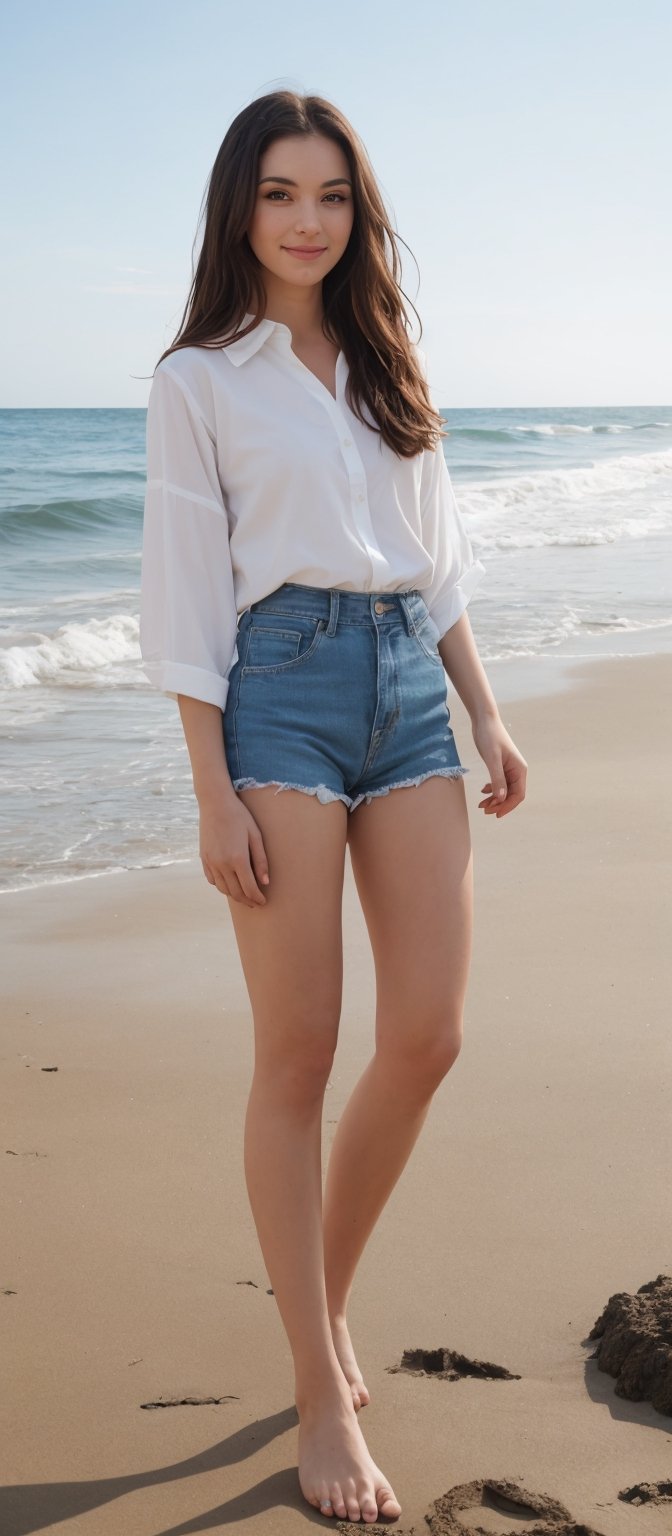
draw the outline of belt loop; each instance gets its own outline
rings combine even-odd
[[[337,588],[329,588],[330,598],[330,614],[326,634],[331,637],[335,636],[338,619],[339,609],[339,593]]]
[[[409,636],[414,636],[416,633],[415,626],[407,595],[399,592],[399,599],[404,618],[406,629]]]

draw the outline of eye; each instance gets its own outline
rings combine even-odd
[[[284,197],[288,195],[283,189],[275,189],[266,195],[266,200],[274,199],[278,196]],[[335,193],[326,194],[327,197],[333,197],[337,198],[339,202],[343,202],[347,201],[346,197],[341,194]]]

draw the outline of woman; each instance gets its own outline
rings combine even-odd
[[[395,240],[368,157],[340,110],[322,98],[278,90],[247,105],[228,129],[210,176],[202,250],[179,334],[155,368],[147,416],[147,476],[142,571],[141,648],[149,681],[178,702],[199,807],[200,855],[206,877],[228,900],[254,1019],[255,1065],[245,1124],[245,1177],[263,1256],[293,1355],[299,1430],[299,1481],[305,1500],[326,1515],[370,1522],[402,1512],[388,1479],[371,1457],[356,1414],[370,1399],[347,1331],[346,1308],[358,1260],[420,1132],[434,1093],[458,1054],[472,933],[472,857],[463,775],[446,700],[447,673],[470,714],[475,744],[491,775],[478,808],[499,818],[523,800],[527,765],[504,729],[464,611],[485,568],[475,559],[454,499],[422,355],[409,339],[404,320]],[[323,1199],[321,1169],[322,1104],[338,1034],[342,978],[341,907],[346,842],[373,950],[377,981],[376,1049],[342,1116],[333,1143]]]

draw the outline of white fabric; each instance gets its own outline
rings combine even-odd
[[[486,570],[474,555],[457,506],[442,447],[402,459],[352,413],[344,397],[349,368],[341,351],[336,364],[336,399],[292,351],[290,328],[265,317],[251,335],[222,348],[185,347],[158,364],[151,384],[146,423],[147,468],[141,577],[140,640],[143,670],[151,683],[174,700],[181,692],[225,708],[229,674],[238,657],[236,638],[238,615],[286,581],[353,591],[391,592],[419,587],[442,636],[457,621]],[[426,378],[426,356],[415,348]]]

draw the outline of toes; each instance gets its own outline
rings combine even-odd
[[[333,1484],[331,1490],[331,1499],[334,1512],[337,1517],[342,1519],[347,1517],[347,1507],[339,1484]]]
[[[346,1496],[347,1515],[350,1520],[357,1521],[360,1519],[360,1507],[358,1499],[355,1495],[350,1494]]]
[[[370,1523],[377,1520],[378,1516],[378,1508],[375,1499],[372,1499],[370,1495],[363,1495],[361,1502],[361,1506],[362,1518]]]
[[[351,1385],[352,1394],[355,1411],[359,1411],[362,1405],[360,1394],[358,1387],[354,1385]]]
[[[361,1406],[367,1405],[370,1401],[370,1396],[367,1388],[362,1381],[357,1388],[360,1399]]]
[[[389,1485],[382,1484],[376,1490],[377,1507],[380,1512],[389,1516],[395,1516],[401,1513],[401,1507]],[[395,1507],[386,1508],[388,1505],[391,1505]]]
[[[319,1507],[322,1514],[327,1517],[333,1516],[333,1511],[331,1495],[325,1483],[323,1484],[319,1496]]]

